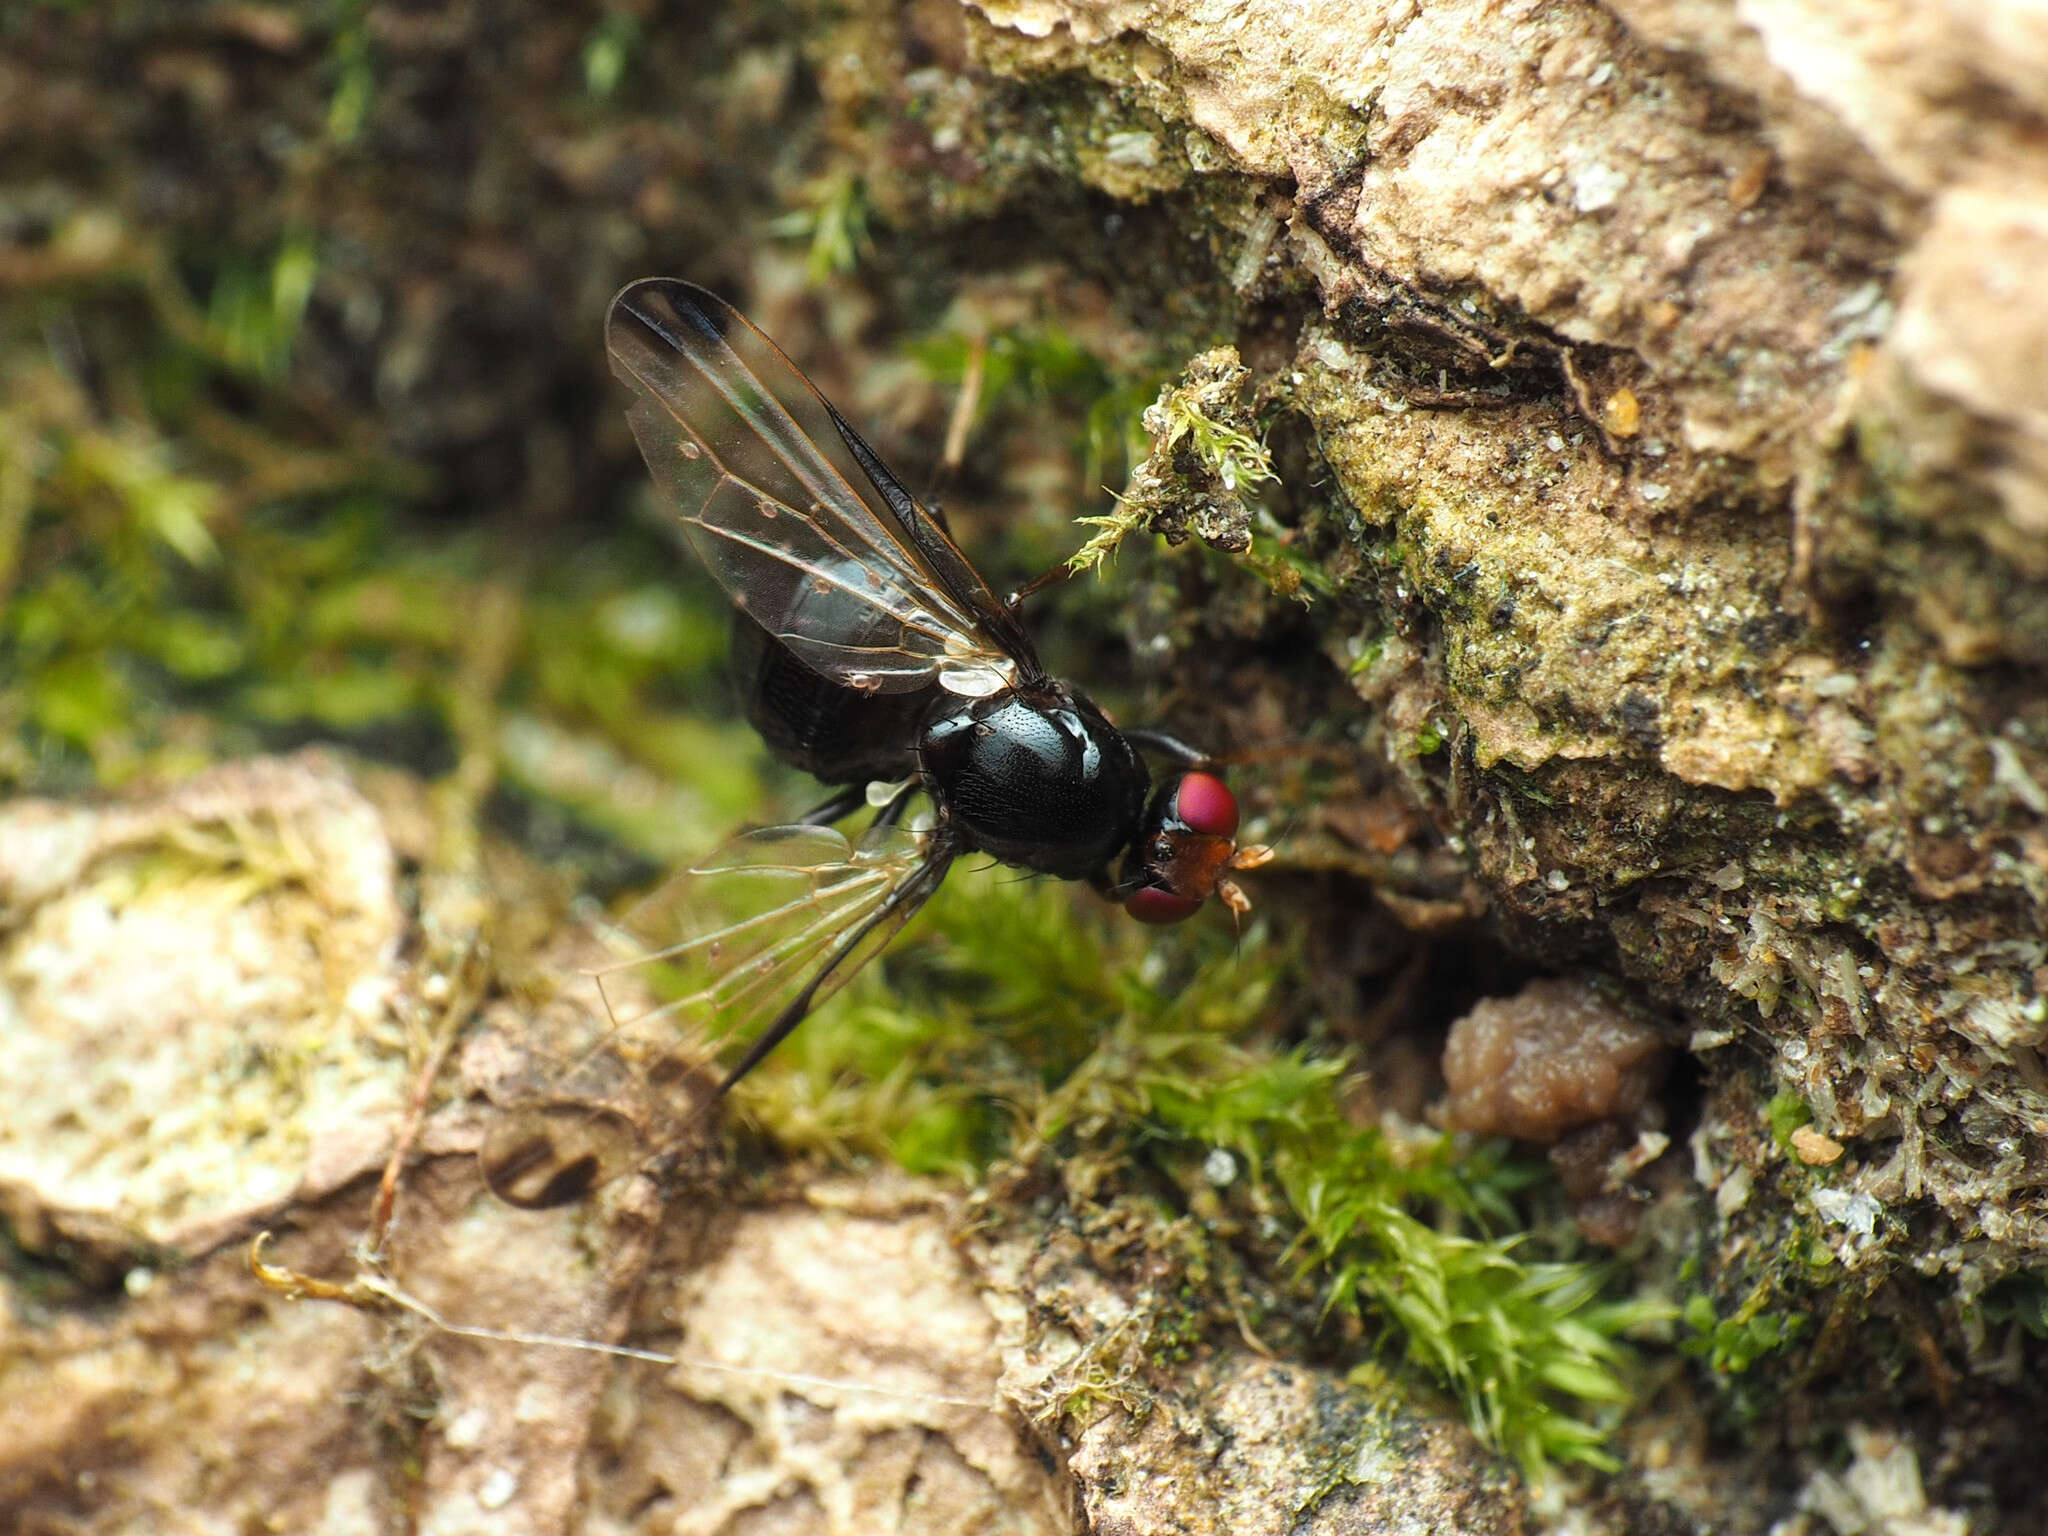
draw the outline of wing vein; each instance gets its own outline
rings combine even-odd
[[[818,453],[801,453],[762,430],[743,406],[735,390],[690,352],[682,351],[683,360],[733,409],[735,416],[762,440],[820,506],[828,508],[856,535],[868,554],[880,563],[933,589],[931,596],[941,596],[926,564],[879,520],[852,485]],[[755,496],[766,498],[809,525],[850,559],[860,563],[862,556],[832,541],[813,516],[808,516],[736,471],[715,447],[696,433],[680,409],[629,363],[628,367],[645,394],[655,400],[730,481]],[[772,405],[796,442],[809,446],[811,441],[746,364],[728,346],[724,351],[732,366],[750,380],[761,398]],[[957,630],[972,630],[972,619],[955,609],[951,615]],[[699,508],[698,520],[717,491],[716,485]],[[816,479],[817,468],[831,476],[829,485]],[[773,546],[763,546],[764,552],[779,553]]]
[[[1027,639],[1001,616],[980,579],[888,470],[772,341],[715,296],[675,279],[646,279],[615,298],[607,333],[614,370],[633,394],[628,416],[658,485],[667,494],[700,558],[739,608],[816,672],[847,687],[901,693],[938,685],[959,693],[995,687],[1037,667]]]

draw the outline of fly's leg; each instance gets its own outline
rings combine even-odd
[[[913,797],[919,792],[921,785],[914,782],[903,787],[880,810],[870,827],[893,826],[903,818]]]
[[[1214,765],[1218,759],[1165,732],[1147,729],[1124,729],[1123,734],[1132,745],[1140,750],[1153,752],[1186,768]]]
[[[696,1122],[721,1100],[805,1019],[820,989],[878,926],[892,922],[899,927],[937,891],[958,851],[956,844],[940,843],[932,846],[916,875],[895,890],[835,947],[802,989],[752,1043],[705,1100],[692,1109],[689,1119]],[[881,812],[885,817],[909,801],[908,791]],[[666,1171],[674,1154],[655,1162],[656,1172]]]
[[[831,796],[798,819],[797,825],[824,827],[835,824],[865,804],[865,785],[855,784],[836,790]]]
[[[1043,591],[1068,580],[1074,573],[1067,562],[1062,561],[1031,580],[1008,596],[1004,603],[1013,616],[1019,613],[1025,601]]]

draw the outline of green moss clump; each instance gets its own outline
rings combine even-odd
[[[1001,327],[983,335],[950,328],[913,340],[905,350],[929,378],[942,385],[961,386],[978,370],[980,383],[975,418],[980,421],[1027,403],[1051,404],[1066,419],[1080,418],[1081,481],[1090,485],[1124,474],[1144,456],[1149,441],[1139,421],[1160,386],[1161,372],[1144,367],[1132,372],[1112,369],[1070,333],[1054,323]]]
[[[769,232],[786,239],[807,241],[805,264],[807,280],[816,286],[839,274],[853,271],[875,248],[870,229],[870,210],[864,182],[852,172],[836,171],[814,179],[803,190],[801,205],[770,223]]]
[[[1248,376],[1233,347],[1216,348],[1191,360],[1177,381],[1162,388],[1155,403],[1145,410],[1139,422],[1150,441],[1150,453],[1134,468],[1128,489],[1112,514],[1078,520],[1098,529],[1066,562],[1073,574],[1100,568],[1132,531],[1148,527],[1176,545],[1191,533],[1225,552],[1242,553],[1254,547],[1253,516],[1244,498],[1260,486],[1277,482],[1269,451],[1251,430],[1251,414],[1240,397]],[[1302,571],[1315,571],[1313,563],[1290,564],[1280,557],[1281,544],[1270,536],[1258,562],[1278,590],[1299,591]]]
[[[1982,1320],[1995,1324],[2013,1323],[2034,1339],[2048,1341],[2048,1275],[2034,1273],[2015,1276],[1988,1291],[1975,1309]]]
[[[724,624],[708,604],[688,601],[675,556],[651,533],[628,527],[585,538],[556,559],[411,515],[429,480],[418,469],[371,450],[309,448],[261,419],[230,418],[211,401],[216,383],[272,379],[288,360],[310,273],[310,246],[290,241],[263,259],[221,265],[204,315],[140,312],[133,369],[105,381],[128,409],[112,419],[31,341],[13,348],[0,407],[0,787],[26,789],[119,784],[143,773],[174,777],[222,757],[319,738],[342,740],[432,774],[468,761],[474,781],[552,804],[657,860],[702,850],[721,828],[757,809],[759,745],[740,721],[719,717]]]
[[[1768,1311],[1760,1309],[1765,1294],[1761,1291],[1732,1317],[1719,1317],[1710,1298],[1697,1294],[1687,1299],[1680,1316],[1691,1335],[1680,1342],[1681,1351],[1704,1360],[1717,1375],[1738,1376],[1747,1372],[1760,1358],[1784,1352],[1811,1330],[1813,1318],[1804,1311]]]
[[[1795,1094],[1781,1092],[1773,1097],[1766,1106],[1766,1119],[1772,1139],[1782,1153],[1789,1158],[1793,1157],[1792,1134],[1801,1127],[1811,1124],[1813,1117],[1810,1107]]]

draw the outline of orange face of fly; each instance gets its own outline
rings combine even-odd
[[[1214,893],[1240,918],[1250,904],[1227,873],[1257,867],[1271,859],[1271,849],[1260,847],[1239,848],[1235,839],[1241,815],[1235,797],[1219,776],[1202,770],[1192,770],[1161,786],[1148,808],[1143,831],[1126,858],[1124,880],[1135,887],[1124,899],[1125,911],[1143,923],[1168,925],[1191,917]]]

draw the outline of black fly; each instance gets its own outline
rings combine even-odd
[[[798,825],[747,832],[652,898],[668,931],[636,966],[664,967],[670,1004],[627,1025],[679,1015],[718,1018],[722,1029],[761,1027],[705,1103],[716,1101],[896,934],[966,852],[1092,886],[1144,922],[1179,922],[1217,894],[1237,912],[1246,905],[1228,873],[1264,862],[1266,849],[1237,847],[1238,805],[1200,754],[1162,734],[1120,731],[1079,689],[1045,672],[1013,601],[998,600],[931,511],[918,502],[850,425],[764,334],[717,296],[681,280],[652,278],[631,284],[614,299],[606,327],[612,370],[631,392],[627,415],[653,478],[734,609],[734,660],[749,718],[773,753],[836,790]],[[604,1159],[554,1130],[523,1130],[485,1154],[493,1188],[522,1204],[550,1204],[579,1195],[599,1177]],[[857,844],[833,828],[865,803],[878,811]],[[1155,791],[1138,747],[1173,760],[1173,771]],[[927,815],[909,816],[916,795],[930,801]]]

